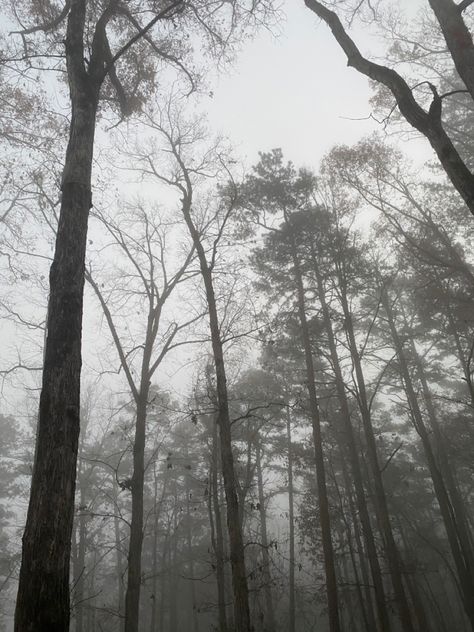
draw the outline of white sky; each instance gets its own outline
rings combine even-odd
[[[304,5],[303,1],[287,0],[284,9],[287,17],[278,36],[263,30],[251,41],[245,42],[232,67],[211,82],[212,97],[205,98],[203,102],[211,127],[229,137],[237,154],[249,168],[258,160],[257,152],[282,147],[285,157],[292,160],[297,167],[302,165],[316,169],[322,156],[334,145],[340,143],[352,144],[364,136],[381,129],[375,121],[367,118],[371,111],[369,100],[371,93],[368,80],[346,65],[346,59],[326,25],[320,22]],[[362,28],[355,32],[356,41],[363,51],[380,50],[380,43],[374,38],[370,40]],[[414,141],[403,148],[415,157],[430,156],[430,151],[426,141]],[[174,369],[167,377],[172,381],[187,381],[190,376],[186,369],[173,378]],[[93,332],[87,330],[89,325],[97,331],[88,318],[87,308],[84,335],[86,345]],[[410,7],[423,4],[426,0],[410,0]]]
[[[282,147],[285,156],[296,164],[317,168],[321,158],[332,146],[340,143],[351,144],[368,134],[382,128],[373,119],[363,120],[371,114],[369,100],[371,93],[368,80],[353,69],[348,67],[346,58],[326,25],[319,20],[307,9],[302,1],[287,0],[284,7],[287,18],[278,37],[264,30],[251,42],[247,42],[232,68],[216,80],[213,87],[214,96],[208,100],[207,111],[211,124],[231,138],[235,148],[250,166],[258,159],[257,152]],[[363,52],[382,52],[376,38],[368,40],[367,31],[356,29],[354,37]],[[431,151],[427,142],[413,142],[412,152],[417,155]],[[411,0],[411,5],[420,4],[420,0]]]

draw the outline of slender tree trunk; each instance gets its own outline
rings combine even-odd
[[[413,625],[409,605],[405,593],[399,556],[392,528],[383,481],[381,468],[379,463],[369,404],[361,360],[354,332],[352,316],[348,303],[344,271],[338,269],[341,306],[343,310],[345,326],[352,360],[356,376],[358,392],[358,400],[363,424],[367,458],[372,476],[375,506],[386,550],[391,578],[394,589],[397,606],[404,632],[413,632]]]
[[[79,527],[79,536],[77,546],[77,572],[75,582],[75,599],[77,603],[76,608],[76,632],[84,632],[84,589],[86,550],[86,522],[87,520],[85,511],[86,503],[85,491],[83,486],[81,485],[79,500],[79,513],[78,517]]]
[[[289,632],[295,632],[296,615],[295,602],[295,531],[294,508],[293,466],[293,453],[292,440],[291,417],[288,408],[286,408],[286,420],[287,448],[288,464],[287,468],[288,484],[289,525],[289,611],[288,615],[289,621]]]
[[[272,579],[270,567],[271,562],[268,539],[265,501],[261,460],[261,448],[260,439],[258,439],[256,450],[256,462],[257,480],[261,529],[261,538],[263,566],[264,595],[265,599],[265,615],[264,628],[265,632],[275,632],[276,628],[274,607],[272,591]]]
[[[468,390],[472,408],[474,409],[474,385],[469,364],[466,360],[464,351],[463,351],[459,334],[455,323],[450,305],[448,303],[447,308],[447,313],[450,332],[454,338],[456,347],[457,355],[460,362]]]
[[[199,259],[201,273],[204,283],[209,314],[209,322],[216,378],[216,385],[218,405],[218,418],[221,453],[221,463],[224,482],[227,510],[227,522],[229,537],[234,603],[235,632],[251,632],[247,577],[245,563],[244,549],[240,518],[236,476],[235,474],[227,386],[223,348],[211,269],[208,264],[200,236],[193,223],[190,213],[191,199],[183,204],[183,213]]]
[[[178,527],[177,512],[178,500],[175,496],[175,508],[173,529],[173,533],[171,537],[171,545],[169,552],[170,567],[169,576],[169,632],[177,632],[178,628],[177,592],[178,590],[179,577],[178,570]]]
[[[141,392],[137,404],[136,415],[135,436],[133,448],[133,473],[131,485],[132,507],[128,561],[127,588],[125,598],[125,632],[139,632],[139,614],[141,579],[141,556],[143,540],[143,501],[144,479],[144,456],[146,436],[146,423],[148,388],[146,387],[144,392]]]
[[[361,536],[359,522],[359,518],[357,514],[352,496],[352,488],[345,463],[343,461],[342,469],[347,496],[347,500],[352,521],[353,530],[363,587],[365,599],[364,618],[367,630],[371,632],[375,632],[377,627],[371,591],[371,583],[367,566],[367,556],[364,549]],[[351,539],[349,526],[345,518],[345,521],[349,530],[348,541],[351,551],[351,557],[354,568],[354,573],[357,574],[357,567]]]
[[[315,375],[310,334],[306,316],[305,293],[296,245],[293,240],[292,247],[293,269],[297,292],[298,309],[306,368],[306,381],[309,398],[310,412],[315,453],[320,522],[322,536],[326,582],[326,589],[328,608],[329,628],[331,632],[341,632],[335,562],[331,531],[331,526],[329,506],[326,482],[326,477],[318,398],[315,385]]]
[[[414,360],[417,374],[421,384],[429,422],[433,435],[437,459],[444,478],[447,491],[452,505],[454,521],[456,525],[459,540],[462,551],[474,583],[474,550],[472,536],[470,528],[470,519],[467,507],[462,497],[446,447],[448,441],[440,427],[422,362],[419,356],[412,338],[410,339],[411,353]]]
[[[224,557],[224,542],[222,524],[222,520],[219,503],[218,484],[218,446],[217,423],[213,421],[213,434],[210,477],[209,484],[210,488],[209,495],[209,505],[211,525],[215,523],[215,533],[212,541],[216,562],[217,593],[218,599],[218,616],[219,632],[227,632],[228,628],[227,624],[226,607],[225,582]]]
[[[395,322],[387,290],[383,286],[381,294],[382,303],[386,313],[391,334],[397,354],[401,376],[415,429],[420,437],[436,495],[458,576],[463,604],[473,630],[474,630],[474,578],[470,564],[469,556],[465,556],[462,545],[462,541],[459,537],[454,511],[443,476],[434,454],[429,435],[421,412],[403,347]]]
[[[120,619],[119,630],[121,632],[124,628],[124,597],[123,576],[122,551],[119,517],[116,509],[114,513],[114,531],[116,555],[116,569],[117,585],[118,607],[118,614]],[[115,476],[113,478],[113,485],[115,498],[117,505],[118,491],[118,487]]]
[[[192,542],[192,516],[190,504],[191,497],[190,499],[191,490],[189,482],[190,474],[188,469],[185,474],[186,509],[186,542],[187,550],[188,572],[191,584],[191,618],[193,622],[193,632],[199,632],[198,610],[197,609],[196,590],[194,574],[194,556]],[[185,450],[185,458],[188,459],[188,455],[187,444]]]
[[[158,476],[155,466],[154,471],[154,505],[153,538],[152,571],[153,594],[150,627],[150,632],[158,632],[157,626],[158,622],[157,618],[158,602],[158,552],[159,530],[159,522],[163,504],[167,490],[168,478],[168,470],[166,469],[163,474],[163,485],[160,498],[158,501]],[[163,555],[162,560],[163,563]]]
[[[389,632],[391,627],[386,601],[381,571],[366,499],[358,451],[355,440],[347,397],[335,339],[332,327],[330,312],[326,300],[324,284],[316,259],[315,253],[313,252],[314,267],[317,283],[319,299],[322,310],[324,326],[326,331],[332,364],[335,377],[336,389],[340,408],[346,447],[349,457],[356,496],[357,506],[362,527],[363,535],[374,585],[375,597],[380,627],[384,632]]]
[[[84,70],[83,35],[85,20],[85,0],[72,0],[67,24],[66,51],[72,113],[63,175],[61,205],[54,257],[51,268],[46,338],[35,457],[26,525],[23,537],[22,559],[15,617],[15,632],[68,632],[70,616],[69,573],[80,418],[80,378],[84,268],[89,210],[91,206],[91,172],[98,90]]]

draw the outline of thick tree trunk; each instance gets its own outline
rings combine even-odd
[[[250,618],[247,577],[246,572],[243,540],[240,519],[239,505],[237,493],[237,483],[235,474],[227,386],[222,340],[221,336],[212,276],[212,272],[207,261],[205,252],[199,234],[194,225],[190,213],[190,201],[185,200],[183,206],[183,213],[199,259],[201,273],[204,283],[209,314],[209,322],[215,370],[218,407],[218,416],[222,469],[227,509],[227,522],[229,538],[234,605],[235,632],[251,632],[252,628]]]
[[[264,585],[263,589],[265,601],[265,613],[264,628],[265,632],[275,632],[276,628],[274,607],[272,591],[272,579],[270,567],[271,561],[269,550],[265,501],[261,460],[261,446],[259,438],[256,448],[256,462],[257,480],[261,529],[262,558],[263,560],[263,577]]]
[[[474,100],[474,48],[472,36],[468,28],[463,19],[461,10],[457,3],[452,0],[429,0],[429,3],[440,25],[444,37],[457,71],[465,85],[471,96]]]
[[[335,380],[343,427],[343,432],[352,472],[352,477],[356,494],[356,498],[363,535],[374,585],[375,597],[380,627],[384,632],[389,632],[391,627],[375,540],[367,505],[358,451],[356,444],[344,382],[331,321],[330,311],[326,301],[325,290],[322,277],[316,260],[315,253],[313,253],[314,265],[318,291],[318,295],[322,310],[324,326],[326,331]]]
[[[22,560],[15,617],[15,632],[66,632],[69,628],[70,609],[69,586],[69,571],[74,505],[79,429],[82,320],[85,254],[89,211],[91,206],[91,168],[98,94],[91,95],[89,85],[71,86],[72,114],[69,139],[63,176],[61,205],[54,257],[50,272],[50,289],[45,350],[35,458],[27,518],[23,539]]]

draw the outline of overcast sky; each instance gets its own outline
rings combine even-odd
[[[281,27],[281,34],[276,36],[263,29],[252,42],[247,42],[232,68],[214,81],[213,97],[208,100],[208,115],[213,126],[230,137],[238,153],[251,165],[257,160],[257,151],[266,151],[281,146],[285,155],[297,164],[317,168],[321,157],[334,145],[340,143],[352,144],[362,137],[382,128],[372,119],[367,119],[372,111],[369,102],[371,92],[368,80],[352,68],[347,67],[347,60],[326,25],[316,18],[304,5],[303,1],[288,0],[284,5],[287,20]],[[381,53],[377,38],[368,39],[367,30],[357,29],[355,35],[357,43],[364,52]],[[409,147],[415,156],[429,155],[430,149],[424,140]],[[410,0],[411,9],[423,3],[419,0]]]

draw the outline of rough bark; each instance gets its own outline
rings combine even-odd
[[[474,100],[474,49],[472,36],[462,17],[462,11],[459,5],[452,0],[429,0],[429,4],[435,15],[438,21],[455,66],[458,73],[472,97]]]
[[[50,272],[50,291],[36,450],[27,518],[23,539],[22,559],[15,617],[15,632],[64,632],[68,630],[70,617],[69,572],[79,430],[82,318],[85,257],[88,219],[91,202],[91,169],[98,96],[98,87],[84,71],[82,38],[85,16],[85,2],[76,0],[71,3],[67,29],[66,47],[72,114],[63,175],[61,205],[54,257]]]
[[[346,55],[348,65],[354,68],[363,75],[384,85],[392,92],[401,113],[407,121],[411,125],[427,138],[436,153],[441,164],[452,183],[464,200],[471,213],[474,214],[474,176],[464,162],[444,129],[441,116],[442,110],[442,100],[434,86],[430,86],[433,92],[433,101],[427,112],[417,102],[410,87],[406,82],[397,72],[390,68],[373,62],[365,58],[344,28],[337,14],[316,0],[305,0],[306,6],[329,26],[336,40]],[[447,4],[447,0],[431,0],[431,4]]]

